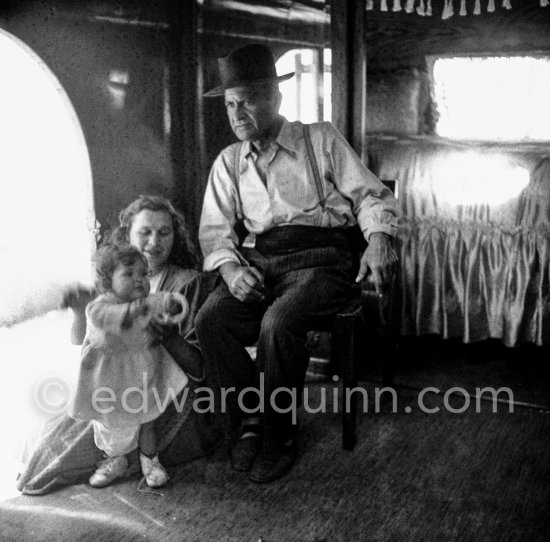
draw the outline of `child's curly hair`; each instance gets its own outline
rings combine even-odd
[[[140,251],[135,247],[128,244],[121,245],[109,243],[99,248],[94,257],[96,276],[96,289],[101,293],[112,291],[112,276],[115,268],[119,263],[128,266],[139,260],[143,262],[147,268],[147,261]]]
[[[156,211],[164,211],[170,215],[172,222],[174,234],[174,241],[171,252],[168,258],[168,262],[183,268],[189,268],[200,269],[200,259],[196,245],[189,234],[183,214],[175,209],[170,200],[161,196],[141,195],[120,212],[119,217],[119,225],[113,231],[110,236],[110,240],[116,244],[129,243],[129,236],[134,216],[143,210]]]

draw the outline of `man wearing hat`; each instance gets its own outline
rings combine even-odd
[[[381,294],[395,269],[396,257],[391,244],[396,228],[396,205],[392,193],[367,169],[340,133],[327,121],[306,126],[299,122],[289,122],[278,113],[282,98],[277,84],[295,74],[277,75],[272,52],[262,44],[250,44],[217,59],[222,84],[204,95],[209,97],[224,96],[229,123],[239,142],[224,148],[212,165],[204,198],[199,233],[206,271],[218,270],[223,280],[201,308],[195,323],[206,363],[215,369],[222,388],[221,407],[228,410],[234,441],[230,457],[233,470],[248,471],[251,480],[262,484],[279,478],[291,469],[297,455],[296,407],[300,403],[309,356],[305,345],[307,331],[322,328],[322,321],[341,310],[357,291],[357,285],[370,269],[377,291]],[[347,232],[358,224],[368,245],[360,261],[359,270],[354,269]],[[256,361],[252,361],[245,347],[257,343]],[[243,224],[247,237],[239,236],[238,223]]]

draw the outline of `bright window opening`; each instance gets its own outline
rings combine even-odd
[[[2,83],[0,87],[0,146],[2,153],[0,164],[0,298],[0,430],[2,437],[0,456],[0,500],[14,494],[17,463],[29,443],[29,437],[38,430],[41,424],[63,407],[69,398],[70,384],[76,376],[79,364],[78,348],[70,344],[70,318],[66,311],[59,310],[63,287],[75,282],[90,283],[93,240],[88,227],[93,221],[91,166],[83,133],[73,107],[59,82],[36,54],[22,42],[7,32],[0,30],[0,57],[2,61]]]
[[[433,187],[439,201],[444,201],[452,205],[482,205],[499,206],[517,197],[529,182],[529,171],[520,165],[511,163],[510,159],[496,155],[481,155],[473,151],[451,154],[437,164],[437,180]]]
[[[279,85],[283,96],[280,113],[290,121],[298,120],[306,123],[310,123],[323,120],[331,121],[331,49],[298,49],[289,51],[282,56],[276,63],[277,73],[282,75],[291,72],[295,72],[295,76]]]
[[[441,136],[456,139],[503,141],[550,141],[550,57],[475,57],[429,58],[433,66],[433,90],[439,117],[436,127],[436,133]]]

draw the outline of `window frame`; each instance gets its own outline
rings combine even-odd
[[[277,58],[276,63],[284,56],[294,52],[294,65],[292,69],[295,73],[294,77],[296,92],[293,97],[296,99],[296,110],[298,119],[302,119],[301,108],[301,75],[305,73],[313,73],[316,82],[315,87],[316,117],[318,121],[324,121],[325,103],[326,97],[324,92],[325,80],[325,73],[332,73],[332,64],[326,65],[324,61],[325,49],[332,49],[323,45],[318,46],[300,47],[292,47],[285,51]],[[298,62],[301,51],[311,51],[312,55],[312,62],[309,69],[301,70],[302,64]],[[327,71],[326,66],[330,67]]]
[[[524,57],[544,59],[550,61],[550,50],[537,50],[531,51],[522,51],[506,52],[502,51],[464,52],[425,55],[425,59],[428,82],[429,97],[432,116],[432,135],[444,139],[461,142],[497,143],[503,145],[516,145],[520,144],[535,145],[547,145],[550,141],[550,136],[546,139],[522,139],[524,138],[510,139],[462,138],[456,137],[443,136],[437,133],[438,111],[438,106],[435,94],[434,65],[436,61],[442,59],[465,58],[524,58]]]

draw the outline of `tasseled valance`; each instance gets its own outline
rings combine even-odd
[[[475,15],[479,15],[483,12],[482,0],[443,0],[444,3],[441,15],[441,19],[447,19],[451,17],[455,14],[455,4],[457,8],[456,11],[461,16],[465,16],[472,12]],[[422,16],[432,16],[433,12],[432,5],[432,0],[392,0],[391,11],[396,12],[403,10],[407,13],[416,13]],[[380,11],[389,11],[389,6],[390,0],[367,0],[366,7],[367,10],[374,10],[377,3]],[[485,10],[490,13],[496,11],[495,0],[484,0]],[[512,9],[511,0],[502,0],[501,7],[508,10]],[[547,7],[550,0],[540,0],[540,7]]]

